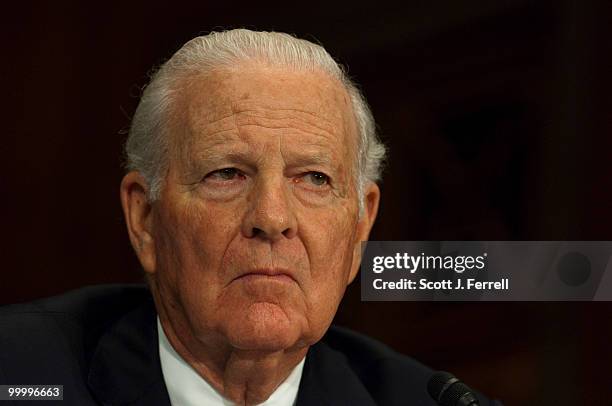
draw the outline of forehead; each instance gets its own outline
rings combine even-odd
[[[181,134],[189,138],[180,140],[191,144],[195,138],[222,138],[230,135],[224,130],[233,125],[247,125],[254,124],[272,127],[282,125],[294,126],[301,130],[295,133],[296,138],[307,134],[318,135],[320,139],[340,145],[345,149],[356,141],[356,128],[349,96],[342,84],[337,80],[320,71],[297,71],[282,67],[273,67],[260,64],[245,64],[237,67],[221,69],[194,76],[183,82],[181,96],[175,105],[178,109],[175,113],[182,128]]]

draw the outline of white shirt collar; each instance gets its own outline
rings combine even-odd
[[[169,342],[162,327],[158,316],[157,320],[160,362],[164,379],[172,406],[199,406],[203,405],[220,406],[234,406],[233,402],[229,401],[220,394],[205,380],[177,353]],[[303,359],[267,400],[257,406],[289,406],[295,404],[305,359]]]

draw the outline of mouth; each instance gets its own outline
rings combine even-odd
[[[277,269],[264,268],[258,269],[251,270],[240,275],[234,280],[253,281],[272,281],[286,283],[293,282],[297,282],[290,272],[288,270],[276,268]]]

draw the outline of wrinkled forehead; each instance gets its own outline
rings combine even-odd
[[[350,99],[346,90],[340,82],[321,71],[298,71],[282,67],[272,67],[259,64],[247,64],[237,67],[220,69],[186,78],[181,84],[180,95],[175,102],[173,141],[184,147],[200,141],[210,135],[218,136],[227,125],[228,120],[240,113],[248,112],[277,120],[286,118],[290,125],[296,124],[305,128],[311,128],[322,135],[348,158],[355,151],[357,140],[357,129]]]

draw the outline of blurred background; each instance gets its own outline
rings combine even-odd
[[[609,2],[570,1],[476,0],[407,1],[400,6],[378,2],[362,5],[325,1],[236,4],[232,2],[15,2],[4,6],[1,18],[1,107],[4,127],[0,151],[0,211],[2,215],[0,304],[31,300],[90,284],[140,281],[139,266],[129,244],[118,197],[122,143],[148,72],[192,37],[216,29],[242,27],[286,31],[323,44],[362,86],[391,154],[383,182],[381,211],[371,238],[379,240],[612,240],[611,134],[612,8]],[[452,371],[469,384],[509,405],[610,405],[612,350],[612,303],[361,303],[358,281],[350,287],[335,321],[372,336],[434,368]]]

